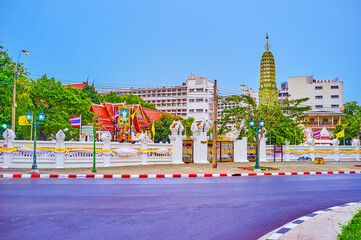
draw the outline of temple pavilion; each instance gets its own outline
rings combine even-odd
[[[104,101],[102,104],[92,104],[89,110],[95,114],[96,126],[96,131],[99,133],[107,131],[112,134],[112,139],[119,141],[124,140],[129,141],[136,140],[140,133],[144,132],[148,134],[151,139],[150,134],[152,122],[158,120],[161,115],[166,113],[154,110],[143,108],[142,104],[132,105],[128,105],[125,103],[108,103]]]

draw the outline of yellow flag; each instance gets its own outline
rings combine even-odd
[[[152,126],[151,130],[153,134],[154,135],[155,135],[155,131],[154,120]]]
[[[134,119],[136,113],[136,109],[133,114],[131,116],[132,119]]]
[[[342,131],[336,134],[336,138],[339,138],[344,137],[344,130],[342,130]]]
[[[25,125],[30,125],[32,124],[28,122],[26,116],[27,115],[22,115],[24,116],[20,116],[18,120],[19,124],[20,125],[24,126]]]

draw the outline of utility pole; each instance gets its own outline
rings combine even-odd
[[[14,77],[13,92],[12,109],[12,129],[15,133],[16,117],[16,83],[18,76],[18,69],[17,69],[19,61],[20,56],[22,52],[26,55],[30,54],[29,53],[29,51],[25,50],[20,50],[17,60],[16,65],[14,65]]]
[[[215,80],[214,83],[214,101],[213,118],[213,140],[212,157],[212,166],[213,168],[217,168],[217,145],[217,128],[216,124],[217,116],[217,80]]]
[[[16,116],[16,88],[17,72],[17,65],[14,65],[14,75],[13,92],[12,109],[12,129],[15,133]]]

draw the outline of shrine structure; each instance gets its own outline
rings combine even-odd
[[[136,140],[140,133],[145,132],[151,139],[150,134],[152,122],[158,120],[161,115],[166,113],[154,110],[143,108],[142,104],[132,105],[128,105],[124,102],[125,103],[108,103],[104,101],[102,104],[91,104],[90,111],[94,113],[96,122],[96,131],[100,133],[107,131],[112,134],[112,139],[118,141],[131,141]]]

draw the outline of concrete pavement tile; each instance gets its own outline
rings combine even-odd
[[[340,228],[339,223],[344,224],[350,220],[357,211],[357,210],[361,208],[361,203],[356,204],[352,205],[342,204],[346,207],[334,207],[328,208],[332,210],[326,212],[318,211],[319,215],[309,219],[297,226],[292,229],[280,237],[279,239],[290,240],[319,240],[317,239],[333,240],[337,239],[337,234],[341,232]]]

